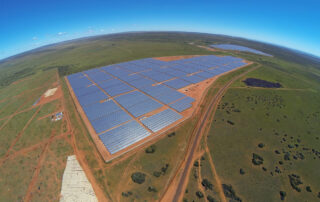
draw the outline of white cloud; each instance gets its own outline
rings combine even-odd
[[[35,35],[32,39],[33,40],[37,40],[38,39]]]
[[[58,32],[57,35],[60,36],[65,35],[67,33],[65,32]]]

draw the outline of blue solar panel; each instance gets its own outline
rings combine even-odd
[[[94,75],[89,75],[90,79],[97,83],[98,82],[100,82],[108,80],[113,79],[113,77],[103,72],[99,72],[101,73],[92,74]]]
[[[77,72],[79,73],[75,73],[67,76],[67,77],[69,81],[74,80],[80,79],[80,78],[84,77],[84,74],[81,72]]]
[[[96,133],[100,133],[104,131],[112,128],[118,125],[128,121],[131,119],[132,119],[125,111],[121,110],[114,112],[100,118],[93,121],[91,121],[91,123],[96,132]]]
[[[121,75],[128,75],[134,72],[131,72],[123,68],[116,65],[110,65],[112,66],[102,67],[101,69],[107,72],[112,75],[117,77],[121,77]]]
[[[178,79],[171,80],[163,83],[166,85],[173,88],[178,89],[182,88],[191,84],[190,82],[177,78]]]
[[[192,83],[198,83],[204,80],[205,80],[205,79],[196,75],[190,75],[192,76],[188,76],[182,77],[182,79]]]
[[[92,121],[98,118],[100,118],[108,114],[121,110],[121,109],[114,101],[110,100],[107,101],[102,103],[98,102],[88,106],[84,106],[83,109],[87,116],[90,121]]]
[[[148,131],[138,123],[135,121],[131,121],[111,130],[99,136],[105,146],[111,154],[113,154],[137,142],[149,136],[151,133]]]
[[[174,69],[188,73],[188,74],[198,72],[199,70],[195,68],[182,64],[178,64],[178,65],[173,66]]]
[[[160,101],[166,104],[172,103],[173,102],[185,96],[185,95],[177,91],[171,90],[169,91],[168,91],[164,93],[156,95],[154,95],[155,98]]]
[[[158,85],[152,86],[148,86],[141,89],[144,92],[152,96],[153,96],[165,93],[165,92],[172,91],[172,89],[164,85],[160,84]]]
[[[179,112],[181,112],[191,107],[192,106],[191,103],[194,102],[194,99],[190,97],[186,97],[182,99],[177,101],[169,106],[171,107],[178,111]]]
[[[149,86],[155,83],[155,82],[149,79],[145,78],[141,78],[141,79],[134,80],[132,81],[128,81],[129,84],[139,89],[145,87],[145,86]]]
[[[127,94],[116,97],[115,100],[125,108],[127,109],[127,108],[131,106],[139,103],[145,101],[143,100],[151,99],[148,96],[142,93],[137,91],[134,91]]]
[[[113,80],[109,80],[104,82],[99,82],[98,84],[101,88],[105,89],[109,88],[113,86],[124,84],[123,82],[117,79],[111,79]]]
[[[127,67],[125,67],[126,69],[132,72],[139,72],[143,71],[147,69],[148,68],[144,66],[134,65],[133,66]]]
[[[98,91],[94,93],[91,93],[88,97],[87,95],[81,96],[77,96],[79,103],[83,106],[95,103],[108,98],[108,96],[104,93],[102,91]]]
[[[148,100],[144,100],[144,101],[129,107],[127,109],[133,116],[138,117],[147,113],[155,110],[163,106],[158,102],[150,98],[146,99]]]
[[[188,73],[186,73],[182,71],[171,68],[168,68],[166,72],[166,73],[175,77],[182,77],[186,75]]]
[[[127,92],[134,90],[134,89],[126,84],[122,83],[122,84],[112,86],[108,88],[105,88],[105,90],[110,96],[114,96]]]
[[[96,68],[94,69],[92,69],[84,71],[84,73],[90,76],[101,73],[100,69]]]
[[[82,88],[78,88],[74,89],[74,92],[77,97],[85,95],[90,95],[88,94],[94,93],[98,91],[100,91],[100,90],[97,86],[93,85],[90,85],[92,86]]]
[[[87,86],[92,85],[92,82],[86,77],[82,77],[80,78],[74,78],[70,80],[69,81],[73,89],[82,88],[89,87]]]
[[[128,75],[121,77],[121,80],[128,82],[135,80],[145,79],[144,78],[144,77],[138,74],[130,74],[132,75]]]
[[[170,109],[168,109],[154,115],[147,118],[141,120],[142,123],[147,127],[154,132],[156,132],[170,125],[183,117],[179,114]]]
[[[167,80],[168,80],[174,77],[175,76],[173,76],[163,73],[152,70],[153,71],[141,72],[141,74],[146,76],[147,77],[151,78],[153,80],[160,82]]]
[[[201,73],[197,73],[196,75],[203,78],[208,79],[214,77],[215,75],[211,73],[205,72],[199,72]]]

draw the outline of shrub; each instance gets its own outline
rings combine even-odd
[[[306,191],[311,192],[312,192],[311,188],[312,187],[308,186],[306,187]]]
[[[155,177],[160,177],[161,176],[161,172],[157,171],[154,171],[153,174]]]
[[[260,148],[262,148],[266,145],[263,143],[259,143],[258,146]]]
[[[164,174],[165,174],[169,166],[169,164],[165,164],[165,166],[161,168],[161,172]]]
[[[125,197],[128,197],[132,195],[132,192],[128,191],[129,192],[122,192],[122,194],[121,195]]]
[[[156,146],[154,145],[152,145],[146,149],[145,152],[148,153],[154,153],[156,150]]]
[[[288,175],[290,183],[293,189],[295,189],[297,192],[301,192],[301,190],[298,186],[302,184],[303,184],[300,178],[300,176],[293,174],[289,175]]]
[[[139,172],[136,172],[132,174],[131,177],[132,181],[138,184],[141,184],[145,182],[145,177],[147,176],[143,173]]]
[[[175,136],[175,132],[171,132],[173,133],[168,134],[168,137],[172,137]]]
[[[284,160],[290,160],[290,153],[287,152],[284,156]]]
[[[202,192],[201,191],[197,191],[196,194],[197,197],[199,198],[203,198],[204,196]]]
[[[208,195],[207,198],[208,201],[211,202],[219,202],[217,200],[210,195]]]
[[[213,185],[209,180],[205,179],[203,179],[201,183],[202,185],[205,189],[205,190],[209,190],[207,189],[212,190],[213,190]]]
[[[149,186],[148,188],[148,192],[157,192],[157,189],[155,187]]]
[[[195,167],[199,167],[199,162],[196,160],[194,163],[194,165]]]
[[[286,192],[282,191],[280,191],[280,199],[283,200],[284,200],[286,196]]]
[[[242,175],[246,174],[245,173],[244,169],[240,168],[240,174]]]
[[[262,157],[257,154],[253,153],[252,163],[255,165],[259,165],[263,164],[263,160],[264,161]]]
[[[231,124],[229,125],[234,125],[234,122],[233,122],[229,120],[227,120],[227,123]]]
[[[238,201],[240,202],[242,201],[236,194],[231,185],[222,184],[224,193],[225,196],[234,200],[234,201]]]

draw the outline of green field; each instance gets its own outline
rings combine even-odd
[[[245,201],[275,201],[280,199],[280,191],[286,192],[286,200],[291,201],[315,201],[320,190],[318,171],[320,167],[319,145],[320,95],[318,89],[317,81],[295,72],[303,71],[303,67],[286,62],[279,62],[278,67],[265,65],[261,67],[235,82],[222,99],[213,120],[211,129],[208,135],[208,145],[222,183],[231,184],[240,198]],[[242,81],[246,78],[258,78],[281,83],[284,88],[274,89],[269,89],[246,87]],[[289,178],[291,174],[299,175],[303,184],[299,185],[301,192],[296,191],[290,184]],[[257,154],[263,158],[263,164],[257,165],[252,164],[253,154]],[[312,192],[305,191],[307,186],[311,187]],[[244,176],[239,173],[240,169],[245,171]],[[292,66],[298,69],[291,70]],[[264,145],[261,149],[258,144]]]
[[[303,55],[282,48],[242,39],[215,35],[191,33],[155,33],[150,33],[109,35],[71,41],[44,47],[0,62],[0,195],[4,201],[22,201],[26,195],[31,194],[31,201],[59,201],[62,176],[67,156],[73,154],[76,147],[82,163],[88,166],[97,183],[104,192],[107,199],[114,201],[156,201],[161,198],[169,182],[182,160],[190,136],[200,114],[187,121],[178,128],[170,131],[157,141],[152,142],[145,147],[153,146],[154,152],[148,153],[143,149],[107,163],[101,158],[75,107],[64,80],[64,75],[110,64],[148,57],[183,55],[206,55],[211,54],[236,56],[255,62],[250,67],[246,67],[219,78],[211,87],[201,108],[203,113],[209,101],[221,87],[234,77],[253,67],[258,68],[233,83],[221,100],[208,132],[207,144],[218,175],[214,176],[211,170],[208,153],[204,153],[199,166],[193,166],[184,198],[188,201],[209,201],[208,196],[220,202],[217,186],[216,177],[220,178],[222,184],[232,187],[236,196],[244,201],[280,201],[280,190],[286,193],[285,201],[316,201],[320,190],[320,180],[318,172],[320,168],[320,64]],[[273,55],[274,57],[257,56],[253,54],[228,51],[211,52],[196,45],[208,45],[214,43],[233,43],[252,47]],[[32,105],[48,88],[58,84],[62,86],[64,103],[61,98],[39,106]],[[256,78],[281,83],[282,88],[274,89],[247,87],[242,81],[247,78]],[[70,130],[66,118],[58,122],[51,122],[51,114],[63,108],[70,121]],[[139,184],[132,181],[132,175],[138,172],[145,175],[144,183]],[[293,189],[289,180],[294,178],[292,174],[299,176],[302,183]],[[263,164],[254,165],[252,159],[255,154],[263,158]],[[213,189],[205,189],[201,183],[205,178],[213,185]],[[202,192],[203,198],[196,196],[197,190]],[[207,146],[202,140],[201,151]],[[34,177],[35,169],[39,170],[39,175]],[[33,178],[34,186],[29,187]],[[306,191],[309,185],[312,192]],[[240,168],[245,173],[240,175]],[[57,82],[56,72],[60,78]],[[41,154],[44,160],[40,163]],[[28,187],[31,192],[26,194]]]

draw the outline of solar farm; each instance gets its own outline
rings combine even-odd
[[[211,55],[209,56],[201,56],[171,61],[167,62],[151,58],[143,59],[110,65],[77,73],[67,76],[68,84],[78,110],[86,124],[93,139],[105,161],[109,161],[116,157],[133,149],[147,142],[182,122],[188,117],[184,112],[188,110],[193,110],[195,103],[195,98],[190,97],[179,91],[179,90],[215,77],[224,73],[248,64],[243,59],[230,56],[220,57]]]
[[[218,44],[216,45],[211,45],[211,47],[225,50],[229,50],[242,51],[253,53],[266,56],[272,56],[272,55],[265,53],[261,51],[250,48],[244,46],[229,44]]]

